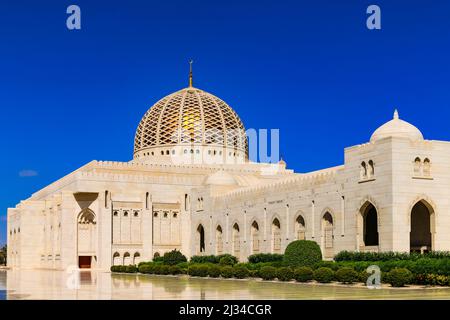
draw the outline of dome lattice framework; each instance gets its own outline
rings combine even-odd
[[[244,125],[234,110],[218,97],[199,89],[192,87],[188,87],[167,96],[160,100],[146,112],[137,129],[135,137],[134,150],[135,154],[143,150],[165,146],[182,145],[215,146],[247,153],[247,142]]]

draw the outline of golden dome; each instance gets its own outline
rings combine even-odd
[[[191,87],[180,90],[161,99],[147,111],[140,122],[136,132],[134,144],[134,157],[150,156],[152,150],[163,153],[175,153],[174,149],[168,151],[167,147],[182,147],[186,146],[195,147],[214,147],[222,153],[235,154],[235,156],[246,157],[247,153],[247,141],[244,127],[239,117],[233,109],[218,97],[199,89]]]

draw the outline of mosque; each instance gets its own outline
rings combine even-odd
[[[244,262],[249,255],[257,253],[283,253],[286,245],[297,238],[317,241],[326,260],[343,250],[379,252],[384,251],[411,251],[450,250],[450,142],[426,140],[416,127],[400,119],[397,110],[392,119],[377,129],[367,143],[346,148],[344,165],[307,173],[296,173],[287,168],[284,161],[275,164],[255,163],[248,160],[248,143],[244,126],[236,112],[220,98],[192,86],[192,68],[188,87],[164,97],[149,109],[139,124],[135,135],[133,160],[128,162],[92,161],[20,202],[15,208],[8,209],[7,224],[8,263],[11,268],[33,268],[64,269],[70,266],[106,270],[112,265],[127,265],[149,260],[176,248],[187,256],[231,253]]]

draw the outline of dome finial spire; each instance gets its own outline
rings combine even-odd
[[[399,114],[397,109],[395,109],[393,117],[393,119],[399,119]]]
[[[189,62],[190,66],[189,79],[189,87],[193,87],[193,74],[192,69],[193,61],[191,58]]]

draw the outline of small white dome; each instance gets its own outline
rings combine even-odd
[[[369,142],[373,142],[389,137],[396,137],[407,138],[413,141],[422,140],[424,139],[422,134],[418,128],[411,124],[403,120],[399,119],[399,115],[397,110],[395,110],[393,119],[379,127],[372,135]]]
[[[231,175],[227,172],[223,170],[220,170],[212,174],[207,177],[204,184],[207,185],[226,185],[228,186],[233,185],[237,185],[237,182],[232,175]]]

